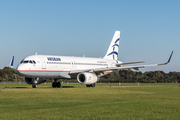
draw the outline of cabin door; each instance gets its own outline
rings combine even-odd
[[[42,57],[40,57],[41,62],[42,66],[42,69],[46,69],[46,63],[44,58]]]
[[[75,61],[71,61],[71,64],[72,68],[76,68],[76,66]]]

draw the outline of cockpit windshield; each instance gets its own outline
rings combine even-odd
[[[32,64],[36,64],[37,63],[33,60],[24,60],[23,62],[23,60],[19,63],[23,64],[21,63],[25,64],[28,63]]]
[[[30,61],[23,61],[23,63],[28,63]]]

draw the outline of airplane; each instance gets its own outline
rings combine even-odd
[[[65,56],[43,55],[32,55],[27,57],[23,59],[17,67],[18,74],[25,76],[25,82],[28,84],[32,84],[32,88],[37,88],[39,83],[40,84],[45,82],[47,78],[53,78],[54,82],[52,83],[52,87],[55,88],[59,88],[61,87],[61,83],[56,81],[61,78],[74,79],[76,78],[79,83],[82,84],[86,84],[86,87],[95,87],[95,83],[99,81],[100,77],[101,77],[110,73],[114,71],[114,70],[131,69],[135,69],[142,68],[150,66],[156,66],[165,65],[169,63],[171,59],[173,52],[173,50],[167,62],[162,64],[139,65],[133,66],[122,66],[124,65],[140,63],[142,63],[145,61],[124,63],[118,60],[119,43],[120,39],[120,31],[115,31],[115,33],[113,37],[107,52],[103,58],[99,58],[81,57]]]

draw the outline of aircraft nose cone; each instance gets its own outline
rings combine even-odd
[[[18,72],[22,69],[21,68],[19,64],[16,69]]]
[[[20,65],[18,65],[16,69],[18,73],[18,74],[23,75],[23,67],[20,63]]]

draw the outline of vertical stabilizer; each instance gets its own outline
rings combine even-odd
[[[13,68],[14,58],[14,56],[13,56],[10,62],[9,67]]]
[[[120,31],[116,31],[111,42],[107,52],[105,56],[104,55],[104,59],[115,60],[119,59],[118,58],[119,45],[120,37]]]

